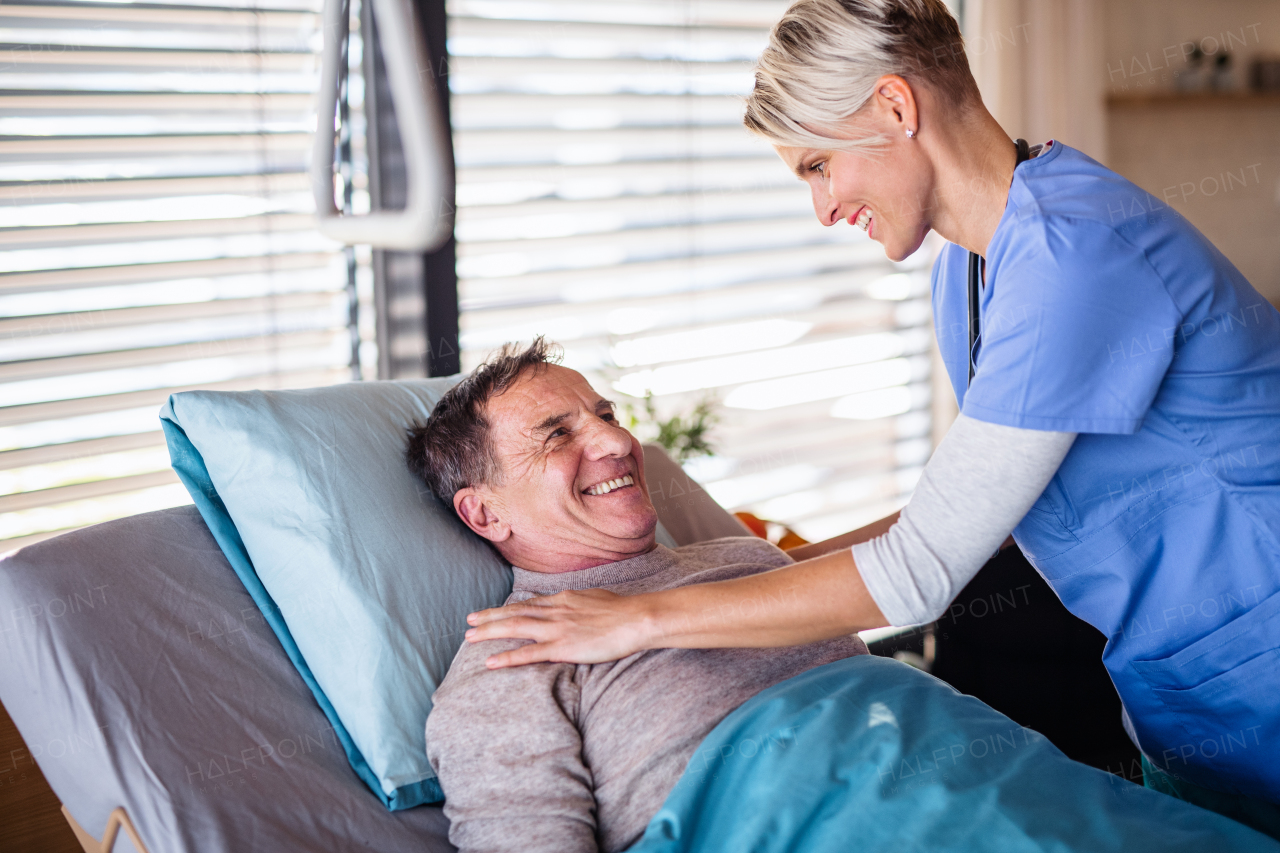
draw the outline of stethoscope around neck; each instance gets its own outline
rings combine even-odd
[[[979,304],[985,260],[975,252],[970,252],[968,267],[968,295],[967,299],[969,336],[968,341],[968,384],[970,384],[975,374],[976,349],[980,336],[980,327]],[[1030,149],[1028,143],[1020,138],[1015,141],[1017,157],[1015,167],[1030,158]]]

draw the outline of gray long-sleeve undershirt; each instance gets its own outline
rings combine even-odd
[[[1016,428],[976,420],[960,414],[926,466],[913,495],[897,521],[885,534],[854,546],[851,552],[868,591],[890,624],[900,626],[920,624],[939,619],[953,599],[976,574],[1040,497],[1073,444],[1076,434]]]

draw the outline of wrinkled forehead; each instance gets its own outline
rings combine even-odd
[[[551,418],[566,414],[572,415],[584,409],[594,410],[601,397],[579,372],[559,365],[548,364],[539,369],[526,370],[517,381],[503,393],[490,399],[486,409],[495,443],[500,449],[505,442],[524,443],[536,438],[535,433]]]

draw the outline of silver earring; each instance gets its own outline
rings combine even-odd
[[[911,128],[906,129],[906,134],[907,138],[914,138],[916,131]]]

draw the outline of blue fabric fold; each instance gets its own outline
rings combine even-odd
[[[1280,851],[1280,844],[1236,822],[1068,759],[1044,737],[930,676],[897,661],[861,655],[820,667],[767,689],[729,715],[703,742],[671,794],[630,853],[673,853],[714,850],[760,853],[847,851],[996,851],[1000,853],[1178,851]]]

